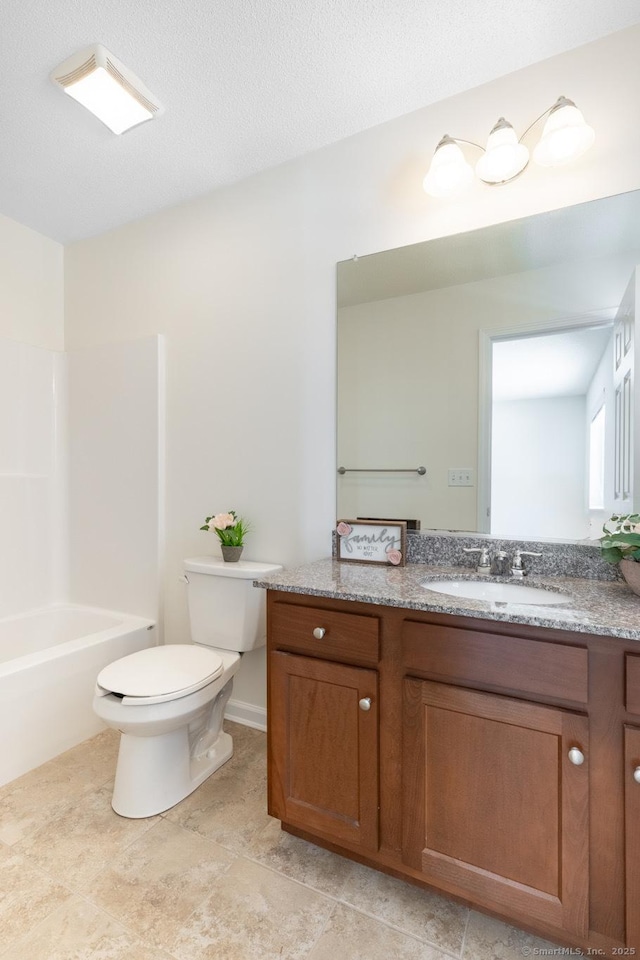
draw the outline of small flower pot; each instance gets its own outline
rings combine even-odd
[[[239,561],[243,550],[243,546],[236,546],[220,545],[224,562],[235,562]]]
[[[620,570],[626,583],[634,593],[640,596],[640,562],[632,560],[622,559],[619,564]]]

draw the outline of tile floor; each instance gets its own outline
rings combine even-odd
[[[111,786],[117,751],[118,736],[108,730],[0,789],[0,957],[6,960],[252,960],[518,960],[549,944],[440,897],[351,862],[288,835],[266,813],[265,734],[245,727],[227,724],[235,740],[235,757],[183,802],[162,816],[136,821],[119,818],[110,808]]]

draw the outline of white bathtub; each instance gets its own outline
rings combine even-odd
[[[8,782],[99,732],[104,726],[91,709],[96,676],[104,666],[121,657],[158,643],[153,621],[111,611],[73,605],[55,605],[47,608],[0,620],[0,786]]]

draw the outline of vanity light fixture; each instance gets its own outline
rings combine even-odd
[[[96,44],[73,55],[51,73],[51,80],[101,120],[113,133],[120,134],[163,113],[163,107],[133,72],[100,44]]]
[[[547,117],[540,140],[533,152],[533,160],[543,166],[567,165],[583,154],[592,145],[596,133],[585,121],[581,112],[571,100],[561,96],[554,104],[533,121],[519,139],[511,123],[503,118],[499,119],[491,131],[485,148],[472,141],[446,135],[438,143],[428,172],[423,182],[424,191],[435,197],[446,198],[459,192],[473,180],[473,171],[459,144],[467,144],[482,151],[482,155],[476,163],[475,172],[478,178],[489,185],[500,185],[511,181],[521,174],[529,162],[529,150],[522,142],[531,129],[543,118]]]

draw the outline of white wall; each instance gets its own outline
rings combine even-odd
[[[63,246],[14,221],[0,215],[0,336],[37,346],[58,350],[62,350],[64,338]]]
[[[159,583],[164,531],[164,369],[163,344],[157,336],[79,349],[68,353],[69,383],[69,596],[72,601],[157,619],[159,615]]]
[[[64,358],[57,352],[63,345],[63,246],[7,218],[0,215],[0,531],[0,617],[48,603],[66,590],[66,539],[65,438],[66,402],[64,386]]]
[[[66,409],[64,356],[54,351],[0,338],[0,531],[0,618],[45,605],[65,595],[67,585],[66,546],[66,458],[65,431]]]
[[[585,483],[585,396],[575,396],[494,402],[492,411],[491,518],[491,534],[509,537],[514,529],[524,539],[558,539],[577,540],[586,538],[589,532]]]
[[[182,557],[213,551],[210,539],[198,530],[205,514],[234,507],[254,523],[246,551],[249,557],[289,564],[328,553],[335,514],[335,263],[342,259],[630,190],[640,187],[640,126],[635,122],[640,81],[640,28],[632,28],[381,126],[220,191],[72,247],[65,252],[66,336],[70,348],[158,333],[167,337],[167,640],[177,640],[187,635],[186,601],[178,577]],[[520,130],[563,93],[583,107],[598,136],[593,148],[575,167],[552,170],[532,166],[520,180],[496,190],[478,185],[457,202],[438,202],[425,196],[420,185],[435,145],[444,131],[481,142],[499,115],[506,115]],[[261,657],[242,669],[234,695],[241,700],[265,696]]]
[[[159,618],[159,585],[164,521],[163,496],[163,448],[164,444],[162,356],[157,336],[129,343],[101,345],[66,354],[0,337],[0,618],[64,600]]]

